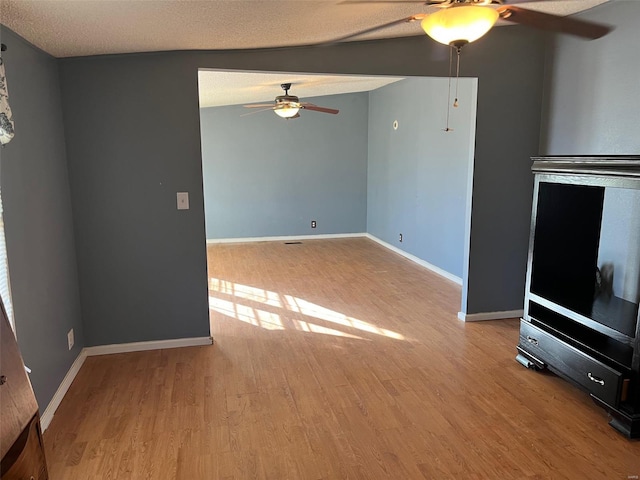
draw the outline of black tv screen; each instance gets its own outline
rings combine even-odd
[[[638,310],[640,272],[632,271],[632,265],[637,265],[640,254],[640,190],[595,186],[542,182],[539,185],[531,271],[531,292],[543,298],[577,313],[633,337]]]

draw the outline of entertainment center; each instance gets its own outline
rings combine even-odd
[[[640,297],[640,156],[554,156],[533,158],[534,190],[524,309],[524,315],[521,321],[517,360],[529,368],[550,370],[588,392],[596,404],[604,408],[610,415],[610,425],[629,438],[640,438],[640,324],[638,320]]]

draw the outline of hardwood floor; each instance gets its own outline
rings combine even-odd
[[[213,346],[162,350],[88,358],[66,396],[45,435],[47,460],[52,480],[93,479],[443,479],[627,479],[640,474],[640,443],[626,440],[607,425],[606,413],[592,404],[589,396],[553,375],[526,370],[514,360],[518,335],[518,320],[469,323],[459,322],[460,287],[365,239],[306,241],[302,244],[264,243],[209,246],[208,254],[210,300]]]

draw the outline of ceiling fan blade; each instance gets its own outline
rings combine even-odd
[[[544,30],[564,33],[589,39],[597,39],[609,33],[613,28],[609,26],[585,21],[572,18],[553,15],[508,5],[504,5],[497,9],[501,18],[507,21],[513,22]]]
[[[275,105],[272,103],[268,104],[258,104],[242,105],[246,108],[259,108],[272,107]]]
[[[338,114],[340,110],[330,108],[317,106],[312,104],[304,104],[300,106],[302,107],[301,108],[308,110],[316,111],[326,113],[334,114]]]
[[[272,106],[268,108],[264,108],[260,110],[254,110],[240,115],[241,117],[251,115],[265,111],[272,110],[274,110],[274,107]]]
[[[409,23],[415,21],[421,20],[428,15],[426,14],[419,14],[379,25],[363,30],[344,36],[325,42],[325,44],[331,44],[340,42],[356,37],[372,32],[380,30],[405,23]]]

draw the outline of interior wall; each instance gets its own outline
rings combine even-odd
[[[485,38],[491,41],[486,57],[468,48],[476,43],[466,46],[462,61],[463,73],[478,76],[477,122],[472,194],[468,261],[463,272],[462,312],[469,314],[521,310],[523,305],[533,189],[533,177],[531,171],[531,157],[538,154],[542,96],[545,35],[538,31],[510,26],[496,29]]]
[[[72,200],[76,225],[76,241],[86,346],[209,336],[205,240],[197,81],[197,69],[185,54],[147,54],[66,59],[60,61],[63,105]],[[176,192],[189,192],[190,210],[177,210]]]
[[[75,359],[84,345],[79,296],[72,213],[69,187],[57,61],[28,43],[5,27],[0,28],[1,41],[9,47],[2,53],[16,133],[12,141],[0,150],[1,189],[4,206],[4,220],[13,299],[17,340],[26,365],[32,369],[30,377],[41,412],[45,409]],[[67,344],[67,331],[74,329],[75,345],[70,351]]]
[[[368,96],[366,92],[303,99],[322,106],[339,109],[340,113],[335,115],[303,110],[299,119],[285,120],[268,111],[242,116],[247,110],[240,105],[204,108],[200,111],[206,229],[207,239],[214,239],[323,234],[357,233],[366,231],[366,207],[367,129]],[[317,228],[311,229],[311,220],[317,221]]]
[[[60,59],[60,68],[70,177],[76,226],[76,241],[87,344],[197,336],[208,333],[205,233],[200,148],[197,68],[414,76],[443,76],[448,70],[446,48],[422,36],[329,46],[263,50],[159,53]],[[532,188],[529,157],[538,153],[545,35],[525,28],[499,28],[464,49],[461,75],[479,78],[469,262],[465,267],[462,311],[471,313],[522,308]],[[191,195],[191,211],[175,210],[175,192],[188,191]]]
[[[615,30],[601,39],[586,41],[567,36],[557,35],[548,50],[545,101],[546,106],[541,138],[541,151],[547,155],[604,154],[640,154],[640,136],[637,131],[640,124],[640,96],[638,92],[638,80],[640,76],[640,51],[637,47],[639,37],[638,28],[640,21],[640,2],[628,0],[607,3],[582,14],[581,18],[615,26]]]
[[[475,131],[476,94],[477,84],[475,79],[461,78],[458,89],[459,107],[451,109],[450,125],[453,131],[445,132],[447,109],[447,78],[412,78],[370,91],[367,232],[458,277],[462,278],[465,253],[465,234],[468,178],[471,172]],[[394,121],[398,121],[398,129],[393,128]],[[400,232],[403,236],[403,242],[398,241]]]
[[[133,342],[209,336],[205,242],[197,78],[197,68],[180,60],[184,56],[173,54],[150,54],[61,60],[61,80],[72,199],[76,224],[76,241],[86,342],[88,346]],[[189,192],[190,210],[177,210],[176,192]]]

